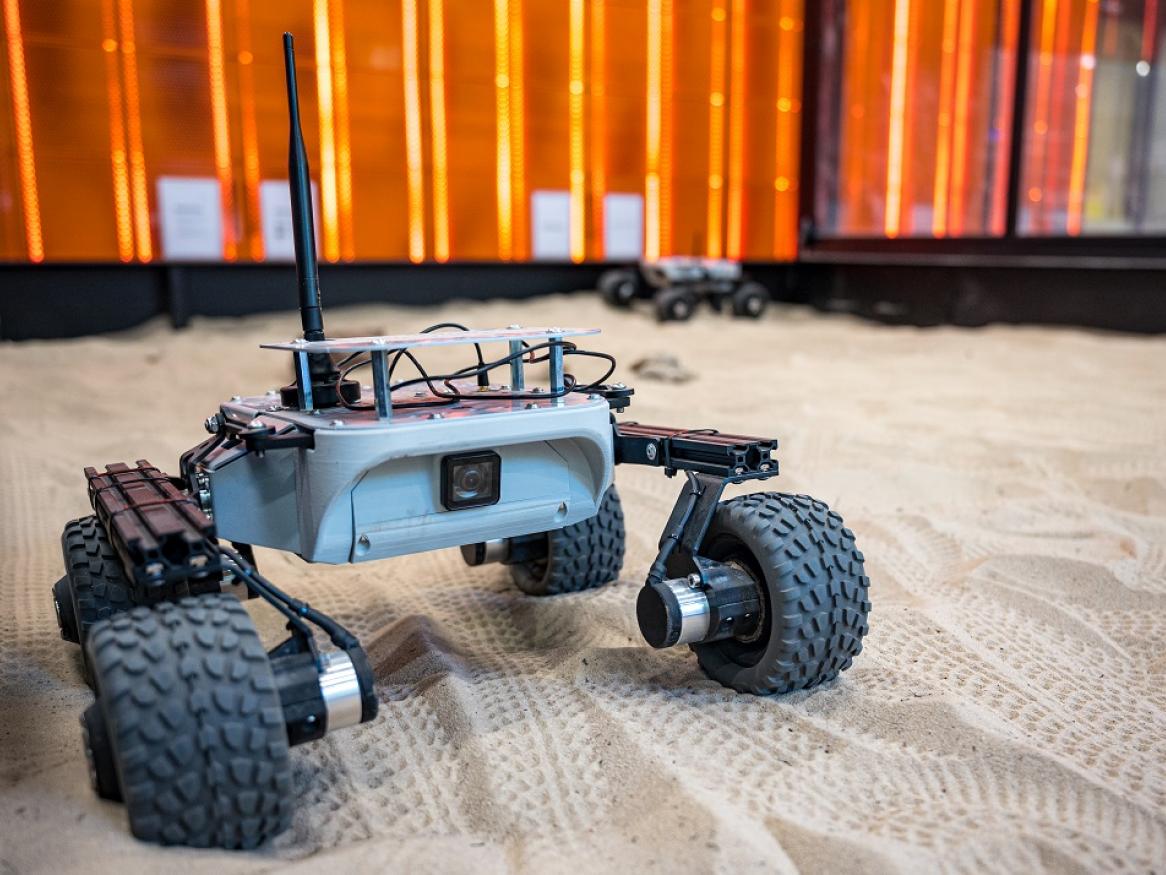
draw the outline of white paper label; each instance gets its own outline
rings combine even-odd
[[[604,259],[627,261],[641,259],[643,252],[643,196],[639,194],[623,193],[609,193],[604,196]]]
[[[262,235],[266,260],[277,261],[290,261],[295,259],[294,238],[291,210],[290,189],[287,180],[265,180],[260,183],[260,206]],[[315,208],[313,216],[317,247],[319,239],[319,211]],[[319,203],[316,182],[311,183],[313,205]]]
[[[158,205],[163,257],[167,260],[222,260],[224,252],[220,187],[218,180],[213,178],[160,177],[157,181]]]
[[[531,226],[532,238],[532,255],[533,259],[556,260],[568,260],[570,256],[570,194],[566,191],[556,191],[546,190],[533,192],[531,196],[532,218]]]

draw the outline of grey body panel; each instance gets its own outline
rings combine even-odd
[[[613,441],[609,407],[605,399],[572,393],[561,399],[535,402],[488,399],[464,401],[435,409],[396,409],[391,420],[377,419],[375,412],[340,409],[311,413],[282,409],[272,396],[237,399],[222,405],[222,415],[245,422],[257,418],[277,428],[293,424],[314,432],[315,448],[277,449],[260,456],[237,447],[216,450],[200,465],[208,477],[214,518],[220,538],[291,551],[309,561],[332,563],[356,562],[560,528],[593,516],[612,479]],[[492,506],[447,511],[440,502],[440,464],[447,454],[492,449],[501,456],[501,500]]]

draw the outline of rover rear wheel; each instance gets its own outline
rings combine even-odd
[[[630,307],[638,296],[640,285],[638,274],[632,270],[621,269],[607,271],[600,276],[598,283],[598,287],[605,301],[610,305],[621,308]]]
[[[65,527],[61,539],[66,575],[53,586],[54,605],[63,639],[83,645],[93,624],[135,607],[136,602],[132,585],[124,573],[120,560],[96,516],[91,515],[69,522]],[[87,682],[92,686],[91,674],[85,653],[82,648],[82,672]]]
[[[764,627],[753,641],[743,642],[732,638],[692,646],[705,673],[722,684],[742,692],[769,694],[810,688],[831,680],[851,665],[868,630],[869,582],[852,532],[844,526],[842,518],[824,503],[806,496],[767,492],[738,497],[720,503],[703,541],[700,554],[714,560],[741,566],[757,581],[765,598]]]
[[[622,567],[625,549],[624,515],[617,489],[612,485],[605,495],[595,516],[564,528],[545,533],[546,543],[545,558],[510,565],[512,577],[519,589],[530,595],[551,595],[580,591],[600,586],[617,578]]]
[[[770,296],[767,288],[756,282],[746,282],[733,292],[732,299],[733,314],[738,317],[759,318],[763,315],[770,301]]]
[[[283,711],[269,660],[247,612],[238,600],[219,593],[132,609],[94,626],[86,644],[99,698],[83,720],[91,776],[99,793],[109,799],[112,787],[124,799],[133,835],[147,841],[203,847],[252,848],[287,828],[291,812],[291,776]]]
[[[686,321],[692,317],[697,305],[696,295],[692,291],[682,288],[670,288],[659,291],[654,299],[658,321]]]

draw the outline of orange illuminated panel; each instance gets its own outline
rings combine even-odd
[[[444,14],[442,0],[429,0],[429,89],[431,130],[434,239],[433,244],[435,261],[446,262],[450,257],[450,226],[448,196],[448,173],[446,113],[445,105]]]
[[[1096,66],[1097,36],[1099,11],[1099,0],[1086,0],[1085,19],[1082,30],[1081,47],[1075,95],[1073,136],[1068,195],[1068,209],[1065,229],[1071,235],[1081,234],[1085,181],[1089,140],[1089,128],[1092,103],[1094,73]]]
[[[425,257],[424,219],[424,200],[420,92],[420,80],[418,67],[419,39],[418,31],[417,0],[402,0],[403,42],[403,60],[406,152],[409,229],[408,257],[411,262],[420,263]]]
[[[151,222],[145,156],[142,137],[142,123],[137,64],[133,4],[132,0],[118,0],[120,43],[124,84],[123,94],[125,105],[132,202],[133,206],[136,252],[139,260],[147,262],[153,259]]]
[[[610,192],[644,192],[645,252],[662,256],[679,251],[765,258],[795,253],[802,27],[799,0],[567,0],[556,5],[497,0],[489,4],[452,4],[446,0],[402,0],[402,8],[354,0],[299,0],[282,8],[249,0],[210,0],[178,5],[169,0],[95,0],[88,4],[0,0],[5,18],[9,153],[12,173],[0,182],[5,254],[44,258],[46,234],[52,258],[154,259],[151,187],[163,176],[214,176],[221,188],[225,258],[261,260],[265,255],[259,196],[263,179],[280,179],[286,160],[285,98],[278,35],[285,28],[312,42],[317,87],[303,90],[304,126],[319,190],[321,256],[326,260],[529,257],[529,188],[569,191],[572,260],[604,257],[604,198]],[[870,152],[885,144],[886,107],[861,97],[882,120],[865,139]],[[890,37],[883,15],[867,14],[870,47]],[[885,52],[871,49],[868,85],[875,89]],[[866,160],[863,193],[885,172]],[[884,180],[857,201],[880,203]],[[536,148],[525,149],[528,100]],[[86,82],[50,83],[53,70]],[[66,93],[74,124],[60,124]],[[498,209],[481,210],[495,196]]]
[[[1013,113],[1019,111],[1011,99],[1000,99],[998,103],[993,125],[999,143],[992,188],[992,203],[989,233],[1001,234],[1005,231],[1009,166],[1005,156],[1010,155]],[[1022,52],[1019,42],[1020,3],[1027,0],[1004,0],[1001,6],[1001,42],[1000,55],[1003,60],[1000,95],[1014,95],[1017,55]]]
[[[706,254],[712,258],[719,258],[723,253],[722,226],[723,212],[724,166],[725,91],[726,84],[725,65],[727,50],[727,11],[725,0],[713,0],[711,15],[710,35],[711,47],[710,53],[709,122],[708,146],[709,152]]]
[[[14,116],[22,202],[28,259],[33,262],[41,262],[44,258],[44,249],[37,184],[27,78],[25,66],[22,32],[18,0],[4,0],[4,12],[12,99]]]
[[[205,0],[208,49],[208,69],[211,100],[215,168],[220,187],[223,217],[224,259],[233,262],[237,254],[233,202],[233,171],[228,122],[224,69],[223,27],[221,0]]]
[[[582,262],[586,256],[585,211],[586,183],[585,173],[584,88],[585,49],[584,42],[584,0],[570,0],[569,13],[569,78],[568,88],[569,128],[569,239],[571,261],[577,263]]]

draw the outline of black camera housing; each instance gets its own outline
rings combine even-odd
[[[492,505],[500,500],[501,457],[495,451],[477,451],[442,457],[441,467],[441,501],[446,510],[455,510]],[[466,469],[478,470],[480,476],[485,471],[484,483],[479,489],[465,489],[464,483],[459,482],[465,475]],[[458,491],[473,493],[468,495],[459,495]]]

